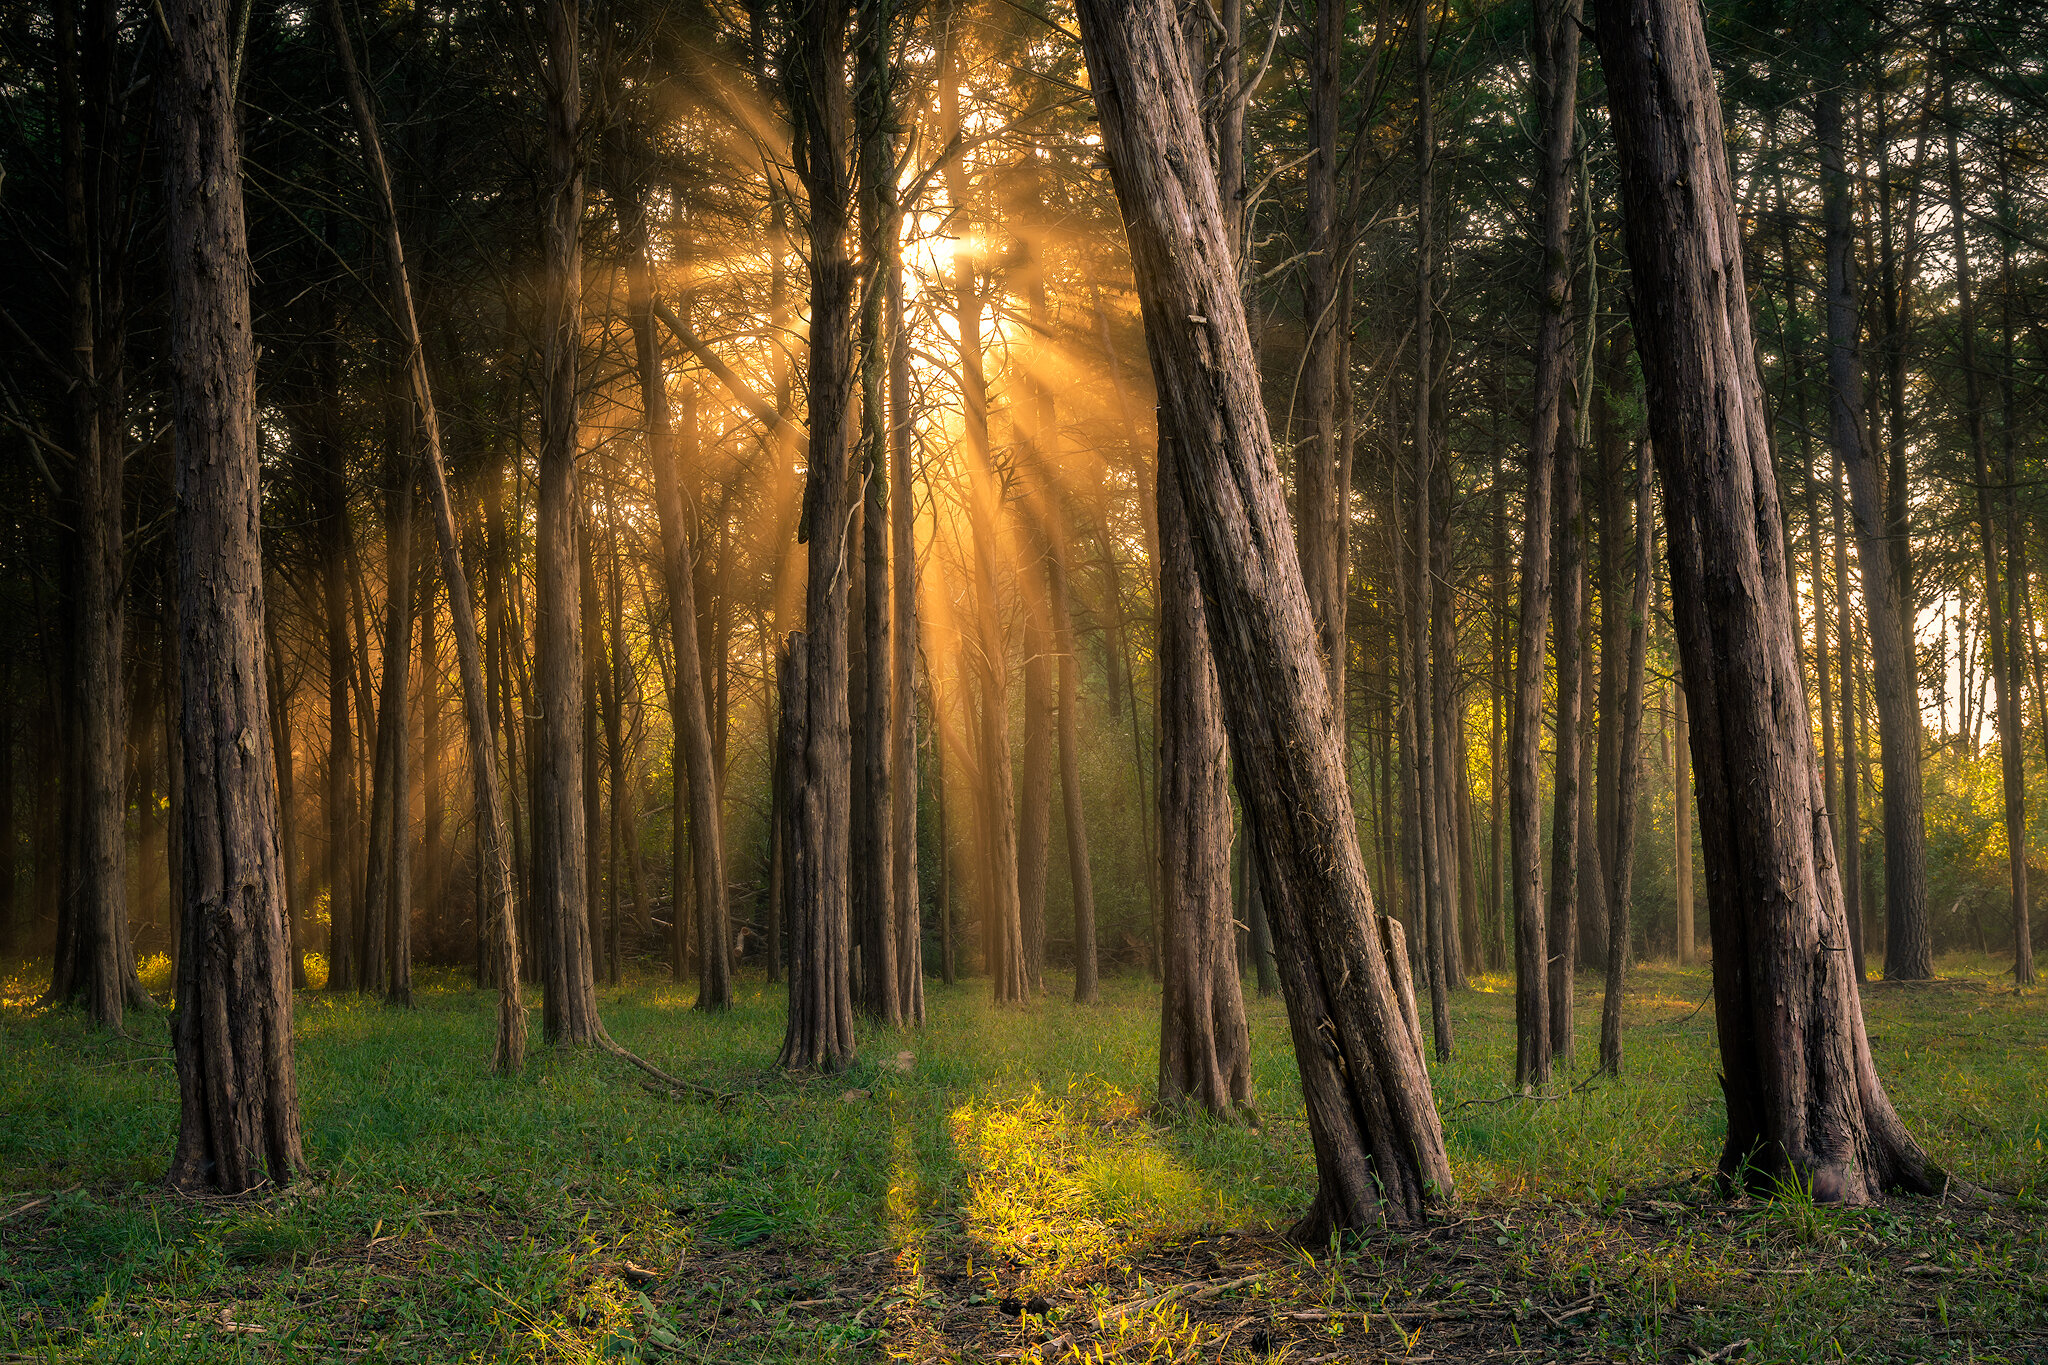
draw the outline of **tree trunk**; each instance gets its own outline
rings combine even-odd
[[[1516,1086],[1524,1088],[1548,1083],[1551,1073],[1548,928],[1543,909],[1540,791],[1545,638],[1552,610],[1552,504],[1568,350],[1566,321],[1569,301],[1570,169],[1578,76],[1581,0],[1544,0],[1533,31],[1533,86],[1542,115],[1540,184],[1543,309],[1539,315],[1521,562],[1513,715],[1509,741],[1509,833],[1515,936],[1517,1039]]]
[[[892,750],[891,838],[900,1001],[906,1023],[925,1022],[924,964],[919,880],[917,678],[919,637],[912,444],[914,415],[911,394],[911,334],[906,316],[901,241],[901,209],[891,199],[891,226],[883,241],[887,259],[885,323],[889,346],[889,486],[894,495],[889,501],[893,653],[891,669],[890,745]]]
[[[2027,828],[2024,771],[2024,734],[2000,586],[1999,555],[2001,529],[1993,513],[1990,466],[1975,334],[1977,323],[1966,214],[1952,103],[1945,88],[1944,105],[1961,364],[1965,380],[1966,402],[1965,423],[1972,450],[1985,597],[1985,623],[1996,703],[2013,920],[2015,927],[2015,977],[2024,985],[2032,976],[2030,947],[2026,935],[2028,919]],[[2006,555],[2015,556],[2017,544],[2007,543]]]
[[[1309,436],[1297,448],[1295,532],[1301,567],[1327,671],[1327,684],[1340,733],[1344,730],[1347,593],[1339,544],[1347,491],[1337,486],[1342,339],[1351,322],[1340,304],[1346,252],[1340,235],[1338,126],[1343,116],[1341,70],[1346,8],[1342,0],[1317,0],[1309,50],[1308,133],[1312,156],[1305,170],[1307,233],[1303,307],[1306,332],[1299,388]],[[1242,211],[1234,202],[1224,209],[1233,219]]]
[[[393,969],[402,920],[410,921],[410,886],[403,870],[409,866],[408,703],[413,595],[411,589],[412,459],[407,450],[410,424],[393,413],[385,475],[386,599],[367,868],[364,930],[360,940],[358,990],[396,996],[399,986]]]
[[[167,1181],[184,1192],[238,1194],[269,1181],[283,1185],[303,1169],[294,1059],[288,940],[263,657],[263,597],[249,262],[240,183],[240,151],[227,59],[227,6],[220,0],[169,0],[165,7],[166,57],[160,72],[170,287],[169,336],[177,474],[181,696],[183,700],[185,897],[173,1033],[180,1094],[179,1133]]]
[[[70,266],[69,332],[75,370],[71,376],[75,501],[67,511],[76,523],[69,538],[75,549],[69,624],[75,750],[67,784],[72,786],[70,856],[50,997],[81,1005],[96,1023],[119,1033],[126,1009],[153,1008],[137,977],[127,906],[125,765],[128,725],[123,667],[127,584],[123,561],[123,468],[126,456],[124,255],[117,207],[123,187],[103,182],[122,173],[117,5],[95,3],[82,29],[69,2],[57,5],[63,185]]]
[[[1677,957],[1680,966],[1691,966],[1697,945],[1693,880],[1692,827],[1694,796],[1690,765],[1690,741],[1686,691],[1682,677],[1674,681],[1675,732],[1673,801],[1674,805],[1674,863]]]
[[[1785,568],[1786,548],[1750,331],[1740,236],[1717,96],[1700,12],[1675,0],[1599,0],[1595,26],[1608,79],[1652,442],[1664,488],[1673,600],[1681,661],[1697,713],[1691,737],[1709,871],[1717,1020],[1729,1117],[1722,1176],[1766,1189],[1796,1178],[1819,1200],[1861,1202],[1892,1186],[1929,1191],[1941,1182],[1894,1112],[1874,1069],[1846,947],[1847,928],[1807,708]]]
[[[583,799],[583,653],[578,606],[577,374],[581,345],[581,221],[583,198],[578,0],[549,0],[542,12],[546,50],[541,81],[547,98],[546,181],[550,198],[542,233],[545,254],[543,440],[538,464],[535,551],[534,685],[539,712],[530,758],[535,771],[533,895],[543,996],[543,1033],[550,1044],[597,1044],[603,1032],[597,1013],[588,922]]]
[[[899,942],[899,909],[894,887],[896,814],[892,798],[897,754],[892,718],[895,692],[891,558],[891,444],[898,416],[888,407],[894,324],[888,305],[892,282],[871,269],[863,292],[859,322],[861,412],[860,459],[864,507],[861,517],[861,598],[860,707],[853,732],[854,780],[860,796],[853,806],[852,903],[862,949],[860,1003],[864,1015],[892,1026],[904,1021],[903,979],[898,958],[909,946]],[[856,119],[859,163],[859,225],[862,261],[889,271],[900,229],[896,205],[895,105],[891,51],[893,5],[887,0],[864,0],[857,6]]]
[[[1927,925],[1925,852],[1917,681],[1906,641],[1910,634],[1909,605],[1901,600],[1895,561],[1888,547],[1889,515],[1870,439],[1858,416],[1863,400],[1855,291],[1850,188],[1844,163],[1841,97],[1835,82],[1825,79],[1815,95],[1815,131],[1819,143],[1826,264],[1826,325],[1828,337],[1832,445],[1848,476],[1869,629],[1873,678],[1879,710],[1879,747],[1884,772],[1887,924],[1885,974],[1888,979],[1926,979],[1933,973]]]
[[[1058,663],[1058,745],[1061,794],[1073,901],[1075,986],[1074,1000],[1090,1005],[1099,1001],[1099,977],[1093,883],[1079,772],[1079,661],[1069,602],[1064,543],[1054,542],[1048,560],[1049,590]]]
[[[788,1023],[779,1063],[789,1069],[834,1068],[850,1063],[854,1049],[849,978],[849,832],[851,828],[851,752],[847,665],[847,529],[852,519],[847,421],[855,397],[852,333],[855,268],[846,246],[852,207],[849,168],[850,117],[845,66],[846,0],[823,0],[800,27],[788,75],[791,107],[797,122],[797,168],[809,200],[810,268],[809,451],[800,535],[809,544],[805,631],[792,642],[804,650],[803,765],[788,787],[794,825],[786,827],[792,914]]]
[[[1295,1233],[1311,1246],[1337,1230],[1419,1220],[1430,1203],[1451,1196],[1452,1182],[1417,1031],[1408,1024],[1357,844],[1341,738],[1299,560],[1290,551],[1288,518],[1196,97],[1173,6],[1162,0],[1084,0],[1077,12],[1104,143],[1130,242],[1165,427],[1179,439],[1175,469],[1190,529],[1240,786],[1264,869],[1319,1172],[1317,1202]]]
[[[1053,636],[1045,590],[1049,545],[1041,528],[1030,525],[1031,513],[1019,510],[1018,542],[1026,549],[1016,575],[1023,618],[1023,689],[1021,770],[1019,776],[1016,876],[1023,947],[1022,977],[1027,1000],[1043,994],[1051,821],[1051,792],[1055,754],[1053,676]]]
[[[1620,1015],[1623,980],[1630,944],[1630,914],[1645,683],[1645,665],[1653,577],[1654,535],[1651,520],[1651,457],[1646,450],[1640,454],[1635,509],[1636,546],[1633,597],[1627,629],[1627,675],[1619,701],[1618,749],[1612,799],[1615,803],[1613,841],[1608,850],[1609,866],[1604,986],[1600,1048],[1601,1071],[1613,1077],[1621,1074],[1622,1045]],[[1609,479],[1619,474],[1610,464],[1607,471]]]
[[[1556,485],[1557,586],[1553,622],[1558,683],[1552,828],[1552,876],[1548,909],[1549,971],[1548,995],[1550,1046],[1554,1057],[1568,1061],[1573,1051],[1574,974],[1577,961],[1578,882],[1581,875],[1597,875],[1597,870],[1580,867],[1583,758],[1583,691],[1590,672],[1582,665],[1584,602],[1584,541],[1577,444],[1568,409],[1561,413],[1557,438]]]
[[[1225,758],[1225,737],[1216,672],[1206,636],[1201,592],[1178,473],[1176,443],[1169,433],[1159,441],[1159,696],[1161,884],[1165,923],[1158,1096],[1163,1107],[1196,1103],[1220,1118],[1251,1102],[1250,1045],[1236,960],[1229,876],[1232,814]]]

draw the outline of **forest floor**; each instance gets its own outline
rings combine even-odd
[[[644,1089],[639,1074],[609,1056],[539,1054],[516,1079],[487,1074],[494,1003],[453,976],[426,975],[414,1011],[308,993],[299,997],[299,1071],[310,1176],[278,1194],[229,1202],[185,1199],[163,1189],[178,1104],[163,1019],[139,1020],[128,1038],[90,1032],[76,1016],[35,1014],[27,971],[0,986],[0,1361],[1187,1361],[2048,1360],[2048,993],[2015,994],[1987,961],[1949,960],[1942,985],[1876,985],[1865,996],[1874,1053],[1908,1124],[1954,1176],[2010,1196],[1988,1204],[1909,1197],[1845,1212],[1799,1198],[1727,1200],[1708,1183],[1722,1128],[1707,972],[1648,965],[1632,975],[1622,1081],[1590,1080],[1584,1063],[1541,1098],[1510,1097],[1512,985],[1487,977],[1453,999],[1457,1058],[1435,1074],[1459,1194],[1432,1226],[1305,1255],[1282,1236],[1313,1190],[1313,1169],[1281,1003],[1251,997],[1259,1120],[1236,1125],[1153,1114],[1158,996],[1149,981],[1109,981],[1103,1006],[991,1007],[982,981],[932,988],[928,1026],[863,1032],[859,1064],[835,1076],[794,1080],[771,1067],[782,1029],[782,988],[751,979],[728,1017],[690,1012],[691,994],[651,974],[600,994],[613,1034],[696,1087],[681,1098]],[[1597,979],[1579,980],[1581,1056],[1597,1042]]]

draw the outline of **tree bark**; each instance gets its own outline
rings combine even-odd
[[[1161,885],[1165,924],[1158,1097],[1163,1107],[1195,1103],[1220,1118],[1251,1102],[1250,1046],[1236,959],[1229,876],[1232,819],[1221,698],[1206,630],[1201,592],[1171,434],[1159,440],[1159,696]]]
[[[1651,437],[1662,481],[1680,658],[1697,709],[1691,737],[1709,871],[1716,1005],[1728,1114],[1722,1176],[1766,1189],[1795,1178],[1818,1200],[1862,1202],[1888,1187],[1932,1190],[1940,1179],[1896,1116],[1874,1069],[1846,947],[1847,930],[1798,656],[1796,628],[1785,572],[1786,547],[1750,330],[1741,243],[1718,100],[1700,12],[1675,0],[1598,0],[1596,24],[1615,134]]]
[[[791,918],[790,1006],[780,1065],[792,1069],[835,1069],[852,1061],[854,1046],[849,978],[849,832],[852,824],[850,717],[847,685],[848,537],[854,511],[847,471],[850,441],[846,423],[855,397],[852,334],[855,269],[846,246],[853,204],[849,162],[850,116],[845,65],[846,0],[822,0],[799,27],[787,72],[797,129],[797,171],[809,198],[810,271],[809,448],[800,537],[809,544],[805,631],[793,642],[804,650],[803,765],[789,786],[794,825],[787,828]]]
[[[283,1185],[304,1168],[294,1062],[288,938],[263,658],[263,597],[248,250],[240,185],[240,149],[227,61],[227,6],[220,0],[171,0],[164,6],[166,58],[160,71],[170,287],[169,345],[179,516],[177,520],[184,795],[185,902],[173,1037],[180,1091],[180,1130],[167,1181],[181,1191],[238,1194],[269,1181]]]
[[[1341,732],[1344,728],[1347,594],[1339,531],[1347,497],[1337,483],[1342,339],[1350,324],[1341,304],[1345,250],[1341,239],[1338,134],[1343,98],[1341,65],[1347,8],[1342,0],[1317,0],[1309,49],[1308,133],[1312,156],[1305,170],[1307,231],[1303,310],[1306,329],[1300,387],[1309,434],[1297,449],[1295,531],[1299,556],[1327,670],[1327,684]],[[1242,212],[1235,203],[1224,206],[1232,221]]]
[[[535,771],[533,825],[535,875],[533,891],[543,997],[543,1037],[557,1045],[595,1045],[604,1033],[597,1014],[588,921],[583,798],[583,653],[578,606],[577,374],[581,345],[581,222],[584,172],[578,145],[582,125],[578,0],[549,0],[542,12],[546,48],[541,79],[547,101],[545,182],[550,196],[542,232],[545,260],[543,418],[544,437],[538,465],[534,600],[535,690],[540,712],[530,758]]]
[[[1551,1074],[1548,929],[1543,906],[1540,792],[1545,639],[1552,610],[1552,513],[1564,377],[1568,360],[1567,327],[1571,195],[1570,166],[1577,92],[1580,0],[1545,0],[1538,10],[1533,36],[1532,90],[1541,111],[1541,301],[1535,349],[1535,372],[1520,574],[1513,718],[1509,740],[1509,833],[1515,937],[1517,1040],[1516,1085],[1521,1088],[1547,1084]]]
[[[1405,1016],[1358,847],[1336,713],[1287,514],[1195,92],[1173,7],[1164,0],[1083,0],[1077,11],[1107,158],[1124,214],[1165,425],[1180,441],[1174,466],[1186,508],[1232,747],[1264,869],[1319,1172],[1319,1196],[1295,1234],[1311,1245],[1335,1230],[1415,1220],[1453,1188],[1418,1034]]]

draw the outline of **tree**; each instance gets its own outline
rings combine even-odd
[[[789,1069],[833,1069],[851,1062],[854,1048],[848,975],[851,742],[847,685],[848,535],[853,509],[847,471],[855,374],[852,335],[855,269],[846,245],[853,210],[850,157],[851,125],[845,66],[847,0],[821,0],[794,28],[787,76],[796,128],[796,168],[809,202],[810,261],[809,464],[799,538],[809,544],[804,631],[791,639],[806,654],[799,680],[806,696],[801,728],[785,713],[785,729],[802,736],[803,754],[786,787],[794,821],[786,830],[791,937],[788,1023],[779,1063]]]
[[[1814,94],[1814,123],[1820,150],[1820,179],[1826,259],[1825,314],[1829,346],[1830,440],[1848,478],[1866,608],[1884,785],[1887,978],[1922,979],[1932,976],[1931,941],[1928,936],[1920,720],[1915,663],[1909,654],[1911,612],[1893,548],[1893,525],[1885,506],[1886,490],[1863,417],[1864,398],[1854,277],[1854,238],[1840,89],[1833,77],[1823,77]],[[1894,484],[1904,480],[1903,458],[1890,470]],[[1835,38],[1823,31],[1823,50],[1837,50]]]
[[[1765,1189],[1795,1178],[1820,1201],[1864,1202],[1888,1187],[1931,1191],[1939,1177],[1897,1117],[1872,1062],[1847,947],[1847,925],[1799,663],[1796,623],[1785,572],[1787,550],[1751,338],[1740,229],[1726,156],[1720,105],[1699,10],[1676,0],[1597,0],[1595,29],[1607,78],[1633,283],[1632,313],[1645,376],[1651,439],[1662,481],[1678,645],[1693,709],[1691,737],[1709,876],[1716,1006],[1728,1115],[1721,1174]]]
[[[168,1178],[174,1189],[230,1194],[291,1180],[304,1166],[296,1085],[286,903],[268,722],[248,252],[240,182],[240,149],[228,60],[227,6],[220,0],[168,0],[160,94],[164,132],[174,438],[181,512],[177,522],[184,801],[185,896],[173,1036],[180,1090],[180,1128]]]
[[[541,12],[546,45],[540,80],[546,102],[546,169],[548,198],[542,233],[545,258],[543,436],[537,481],[534,682],[540,713],[534,739],[534,902],[539,935],[544,1035],[551,1044],[582,1045],[598,1043],[604,1031],[597,1015],[587,905],[582,716],[585,704],[580,619],[576,456],[578,439],[577,373],[581,346],[581,219],[583,203],[582,124],[577,0],[549,0]]]
[[[1129,239],[1163,416],[1181,442],[1173,468],[1186,507],[1231,741],[1263,870],[1318,1163],[1319,1195],[1295,1233],[1310,1245],[1336,1230],[1415,1220],[1453,1187],[1417,1031],[1397,996],[1386,924],[1375,911],[1358,846],[1333,703],[1287,515],[1192,78],[1173,6],[1164,0],[1082,0],[1077,9],[1102,137]]]
[[[1547,1084],[1551,1071],[1549,959],[1553,950],[1544,916],[1541,877],[1540,755],[1545,639],[1552,608],[1552,503],[1563,411],[1562,394],[1568,353],[1566,319],[1569,296],[1570,164],[1578,74],[1580,0],[1540,0],[1533,38],[1532,84],[1541,115],[1540,217],[1541,301],[1535,345],[1535,380],[1527,471],[1509,770],[1509,824],[1517,990],[1517,1086]],[[1560,667],[1560,691],[1572,684]]]

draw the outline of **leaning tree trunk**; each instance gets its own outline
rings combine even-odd
[[[850,116],[845,65],[846,0],[823,0],[801,27],[788,79],[798,130],[798,170],[809,198],[810,262],[809,456],[800,533],[809,546],[805,630],[792,642],[804,651],[803,758],[787,787],[794,822],[786,836],[791,911],[790,1009],[779,1063],[788,1069],[835,1068],[851,1061],[854,1049],[849,978],[849,834],[852,822],[850,717],[847,678],[848,572],[846,532],[853,510],[848,468],[854,373],[852,334],[855,268],[846,245],[852,206],[849,164]]]
[[[407,346],[407,371],[420,424],[426,473],[461,680],[473,795],[476,806],[481,895],[477,909],[480,939],[488,922],[501,996],[494,1054],[495,1070],[516,1072],[523,1064],[528,1023],[520,996],[519,944],[514,921],[511,865],[503,785],[497,762],[485,672],[441,445],[440,429],[396,216],[396,205],[374,115],[356,65],[344,13],[337,0],[331,0],[328,9],[385,234],[385,250],[395,308]],[[339,556],[328,571],[330,611],[339,593]],[[345,707],[334,712],[345,731]],[[346,668],[345,638],[338,666]],[[339,898],[342,889],[337,882],[330,894]],[[337,497],[337,518],[346,515]],[[330,653],[330,680],[337,662]]]
[[[646,423],[647,455],[653,471],[675,674],[671,717],[687,781],[690,868],[697,907],[699,984],[698,1009],[722,1011],[732,1004],[728,892],[724,856],[720,795],[698,637],[696,601],[688,523],[673,440],[665,379],[655,327],[655,296],[645,201],[638,194],[622,206],[628,229],[628,307]],[[685,898],[682,877],[672,878],[673,914],[680,917]],[[695,446],[695,429],[685,429],[685,446]],[[686,860],[677,856],[673,865],[679,874]]]
[[[1569,299],[1570,166],[1578,74],[1580,0],[1548,0],[1539,7],[1533,35],[1533,83],[1542,114],[1541,155],[1542,300],[1535,343],[1535,381],[1528,462],[1509,767],[1509,832],[1515,941],[1517,1040],[1516,1085],[1526,1087],[1548,1083],[1552,1070],[1548,961],[1551,949],[1544,912],[1541,870],[1540,762],[1545,641],[1552,605],[1552,501],[1564,379],[1568,358],[1566,318]]]
[[[177,467],[181,722],[185,780],[182,830],[185,897],[173,1037],[181,1101],[178,1139],[167,1180],[175,1189],[230,1194],[289,1180],[304,1168],[295,1070],[286,907],[267,714],[253,348],[248,289],[250,269],[240,183],[240,154],[227,56],[227,5],[221,0],[167,0],[165,58],[159,77],[164,134],[173,414]]]
[[[1206,636],[1201,593],[1176,463],[1175,441],[1169,432],[1159,442],[1158,518],[1160,551],[1158,664],[1160,873],[1164,917],[1159,1094],[1161,1105],[1195,1104],[1223,1117],[1251,1100],[1250,1045],[1236,958],[1235,927],[1231,908],[1230,855],[1233,818],[1225,759],[1226,741],[1216,672]]]
[[[546,263],[543,405],[544,435],[537,475],[534,686],[540,714],[534,735],[533,888],[547,1041],[568,1045],[596,1044],[604,1034],[597,1012],[586,902],[582,734],[584,698],[577,539],[577,373],[580,350],[580,229],[584,178],[578,148],[581,120],[577,0],[552,0],[543,10],[546,47],[543,81],[547,96],[547,173],[551,196],[543,233]]]
[[[1820,1200],[1862,1202],[1893,1186],[1928,1192],[1940,1179],[1893,1109],[1873,1064],[1847,948],[1848,930],[1804,689],[1783,528],[1749,323],[1740,226],[1730,181],[1720,109],[1699,9],[1680,0],[1598,0],[1596,23],[1615,134],[1651,437],[1663,485],[1675,621],[1682,668],[1694,705],[1692,733],[1714,944],[1715,999],[1728,1117],[1722,1176],[1764,1187],[1797,1178]]]
[[[1887,926],[1885,974],[1888,979],[1926,979],[1934,974],[1927,928],[1925,846],[1920,745],[1921,737],[1916,671],[1905,645],[1911,628],[1890,544],[1890,529],[1872,440],[1860,417],[1864,404],[1854,280],[1854,240],[1840,92],[1830,79],[1815,94],[1815,130],[1820,149],[1826,276],[1825,288],[1831,398],[1830,439],[1848,477],[1867,615],[1883,774]]]
[[[1180,442],[1174,469],[1186,508],[1232,748],[1265,878],[1319,1173],[1317,1202],[1295,1232],[1312,1244],[1336,1229],[1420,1220],[1429,1204],[1451,1196],[1452,1181],[1417,1030],[1400,1002],[1387,923],[1376,913],[1359,848],[1336,715],[1288,517],[1190,69],[1169,0],[1082,0],[1077,11],[1107,157],[1122,207],[1166,426]]]

